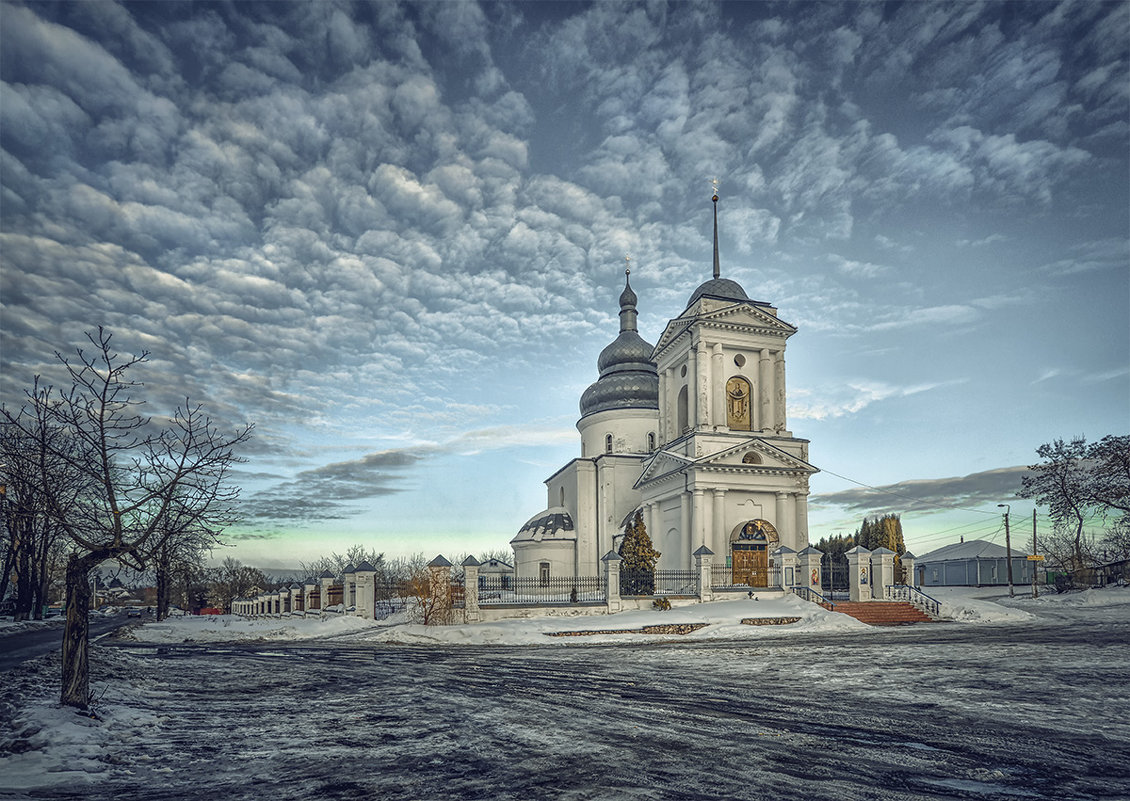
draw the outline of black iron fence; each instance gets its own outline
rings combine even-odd
[[[652,570],[620,569],[620,595],[626,596],[696,595],[698,591],[697,582],[697,572],[692,570]]]
[[[537,577],[480,576],[479,589],[479,606],[503,604],[546,604],[601,603],[605,601],[605,580],[602,576],[545,578]]]

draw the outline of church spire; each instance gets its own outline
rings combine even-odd
[[[713,242],[713,277],[717,280],[720,276],[720,268],[718,238],[717,205],[719,198],[717,192],[718,180],[713,178],[712,182],[713,192],[712,196],[714,221]]]
[[[630,255],[625,255],[625,287],[619,299],[620,309],[620,331],[637,331],[637,314],[636,305],[638,298],[630,286],[630,265],[631,259]]]

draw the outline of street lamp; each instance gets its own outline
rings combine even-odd
[[[1014,597],[1011,548],[1010,541],[1010,527],[1009,523],[1010,505],[1004,503],[996,505],[1000,508],[1005,508],[1004,518],[1006,538],[1006,544],[1007,576],[1010,598]]]

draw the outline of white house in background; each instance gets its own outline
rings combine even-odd
[[[720,277],[717,237],[717,201],[714,197],[714,275],[692,293],[684,310],[667,324],[654,347],[637,332],[637,297],[627,278],[620,300],[620,332],[598,357],[599,378],[583,394],[580,401],[581,454],[547,479],[548,508],[529,519],[512,541],[518,577],[593,576],[601,574],[600,558],[618,547],[625,522],[640,510],[664,569],[690,569],[694,552],[705,545],[751,586],[766,586],[774,553],[781,547],[797,552],[808,546],[807,501],[809,477],[818,470],[808,462],[808,441],[793,437],[786,422],[785,346],[796,328],[780,319],[772,304],[751,299],[737,282]]]
[[[1003,546],[983,540],[970,540],[944,546],[916,559],[917,584],[922,587],[943,586],[987,586],[1007,584],[1008,550]],[[1012,549],[1013,583],[1017,585],[1030,584],[1035,563],[1028,561],[1026,553]]]

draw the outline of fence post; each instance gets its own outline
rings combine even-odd
[[[704,545],[698,548],[694,553],[697,576],[697,592],[700,602],[712,601],[712,570],[714,552]]]
[[[917,578],[915,570],[915,562],[916,558],[912,552],[906,551],[900,558],[900,562],[904,572],[904,583],[910,587],[917,587]]]
[[[480,613],[478,599],[479,582],[478,577],[481,563],[473,556],[468,556],[462,563],[464,570],[464,622],[471,623],[480,622]]]
[[[780,570],[779,580],[781,589],[789,593],[791,587],[798,583],[796,575],[796,571],[797,553],[792,549],[786,546],[781,546],[775,554]]]
[[[849,567],[849,600],[853,602],[872,600],[872,577],[870,573],[870,551],[862,546],[856,546],[845,553]]]
[[[798,569],[802,574],[797,582],[798,586],[806,586],[815,592],[823,594],[821,577],[822,573],[821,566],[823,553],[809,545],[797,555]]]
[[[609,551],[602,559],[605,565],[605,577],[607,610],[609,614],[620,611],[622,607],[620,591],[620,572],[622,557],[614,551]]]
[[[375,577],[378,570],[366,560],[355,568],[354,574],[357,588],[355,605],[356,609],[355,614],[365,619],[373,619],[375,615]]]
[[[307,616],[311,611],[320,608],[314,604],[317,600],[315,594],[315,590],[317,586],[313,579],[307,579],[304,584],[304,612]]]
[[[441,624],[450,622],[451,614],[451,564],[443,555],[439,555],[428,564],[429,576],[428,598],[424,601],[433,605],[428,616],[428,624]]]
[[[873,598],[886,599],[886,588],[894,583],[894,562],[895,552],[884,547],[880,547],[871,552],[871,562],[873,582]]]
[[[329,603],[329,589],[334,580],[334,575],[327,569],[320,574],[320,591],[319,608],[323,614]]]

